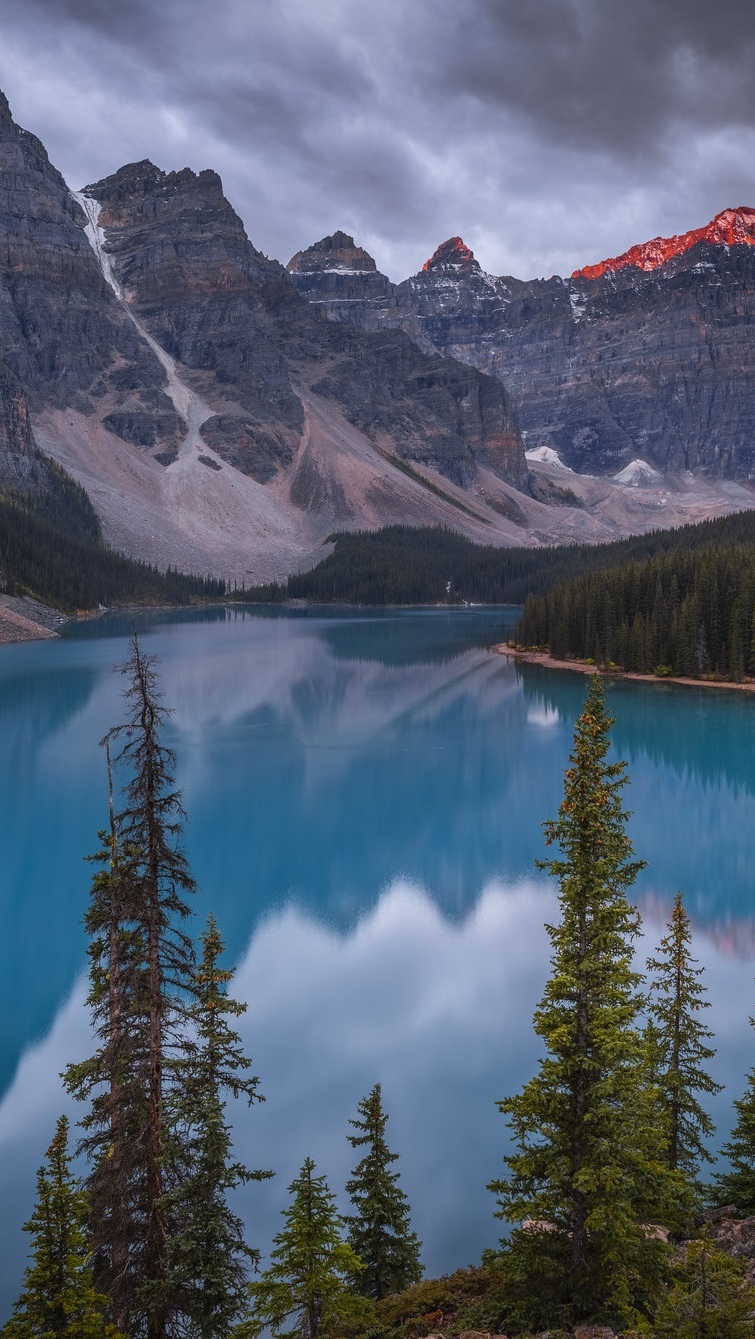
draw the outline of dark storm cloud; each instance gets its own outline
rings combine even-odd
[[[755,79],[755,20],[748,4],[694,0],[527,0],[384,0],[369,7],[356,0],[162,0],[5,0],[0,80],[18,120],[38,134],[72,185],[97,179],[129,160],[148,157],[165,168],[215,166],[256,245],[282,259],[338,226],[353,232],[396,279],[416,269],[442,239],[460,232],[495,273],[562,273],[654,235],[699,226],[724,206],[755,201]]]
[[[752,6],[737,0],[711,5],[708,0],[633,0],[632,5],[605,0],[531,0],[525,7],[514,0],[473,0],[459,26],[462,39],[448,48],[447,59],[438,66],[438,80],[484,102],[520,112],[545,136],[585,147],[644,153],[669,124],[682,120],[695,127],[751,120],[755,109],[755,82],[752,77],[755,28]]]

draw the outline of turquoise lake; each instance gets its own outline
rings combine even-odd
[[[486,1182],[501,1174],[507,1132],[494,1101],[518,1089],[538,1060],[530,1022],[549,970],[545,921],[556,916],[554,889],[534,865],[545,853],[541,824],[557,813],[574,724],[586,694],[584,676],[515,664],[487,648],[505,637],[515,614],[502,610],[271,613],[238,609],[137,617],[142,644],[157,660],[187,816],[185,846],[198,884],[196,932],[214,911],[237,971],[232,993],[249,1005],[240,1028],[267,1101],[235,1113],[237,1152],[250,1166],[274,1169],[274,1180],[245,1188],[237,1198],[252,1244],[267,1254],[293,1175],[310,1155],[340,1201],[355,1158],[346,1138],[358,1101],[380,1080],[390,1120],[388,1130],[429,1273],[475,1262],[500,1236]],[[0,894],[4,913],[0,952],[0,1323],[17,1292],[27,1248],[21,1225],[32,1208],[35,1176],[61,1110],[77,1116],[58,1079],[65,1062],[87,1055],[85,907],[92,870],[85,861],[107,819],[106,775],[99,738],[123,716],[120,675],[132,621],[110,618],[76,627],[59,641],[0,648]],[[712,1007],[706,1012],[718,1049],[713,1073],[727,1088],[710,1106],[723,1138],[755,1049],[748,1017],[755,1009],[755,697],[734,692],[613,681],[607,688],[615,753],[628,762],[630,829],[638,856],[649,862],[634,888],[647,933],[640,960],[655,947],[676,889],[683,889]]]

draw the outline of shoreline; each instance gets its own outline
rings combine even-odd
[[[518,648],[508,643],[500,643],[490,648],[494,653],[503,655],[516,660],[550,669],[570,671],[587,675],[598,674],[607,679],[619,679],[656,684],[671,684],[687,687],[718,689],[755,694],[755,679],[738,682],[726,680],[717,680],[668,675],[661,676],[621,670],[610,670],[578,660],[560,660],[545,652]]]
[[[462,604],[439,602],[415,604],[374,604],[296,599],[272,602],[229,598],[222,600],[199,601],[188,604],[140,604],[105,607],[65,615],[29,597],[13,597],[0,594],[0,646],[58,637],[58,629],[68,624],[97,619],[107,614],[162,610],[209,608],[231,609],[248,607],[298,611],[321,608],[331,610],[430,610],[467,611],[491,608],[508,610],[519,606],[508,604],[489,605],[482,603],[466,602]]]
[[[57,639],[58,629],[70,620],[59,612],[29,597],[15,597],[2,594],[0,598],[0,645],[8,645],[40,640]]]

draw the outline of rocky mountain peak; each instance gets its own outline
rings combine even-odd
[[[645,243],[636,245],[621,255],[574,271],[571,278],[596,279],[613,272],[632,266],[646,272],[652,271],[690,250],[701,243],[724,246],[741,245],[755,245],[755,210],[747,206],[723,210],[709,223],[701,228],[667,238],[657,237]]]
[[[307,249],[296,253],[288,263],[287,270],[291,273],[309,273],[321,271],[365,272],[376,273],[376,262],[363,248],[356,246],[353,237],[339,230],[333,234],[325,237]]]
[[[0,89],[0,124],[5,123],[12,123],[13,120],[8,100],[5,94]]]
[[[147,159],[124,165],[111,175],[96,182],[83,187],[83,193],[92,196],[100,201],[109,200],[117,201],[139,195],[144,195],[157,188],[166,177],[166,173],[155,166],[150,160]]]
[[[422,267],[422,272],[432,273],[438,271],[452,269],[456,271],[479,271],[480,267],[471,249],[466,246],[461,237],[456,236],[442,243],[436,250],[433,255]]]
[[[134,302],[156,306],[188,292],[211,294],[214,290],[249,294],[251,285],[265,275],[280,273],[280,266],[262,256],[249,243],[242,221],[224,195],[220,175],[208,168],[197,173],[188,167],[167,173],[147,159],[121,167],[114,174],[84,188],[84,194],[99,202],[98,224],[106,234],[106,247],[120,285]]]
[[[146,196],[173,196],[196,192],[213,201],[225,203],[221,179],[217,173],[208,169],[196,173],[188,167],[168,173],[154,165],[150,160],[146,159],[120,167],[115,173],[83,188],[84,194],[92,196],[102,204],[114,206]]]

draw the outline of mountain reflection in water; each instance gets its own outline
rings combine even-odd
[[[555,914],[555,893],[533,863],[545,854],[541,824],[557,812],[575,719],[585,698],[585,677],[516,664],[485,649],[504,638],[515,614],[509,611],[234,611],[137,616],[145,651],[156,653],[187,815],[186,848],[199,885],[197,929],[212,909],[239,969],[233,993],[250,1004],[242,1029],[268,1101],[237,1120],[238,1151],[251,1165],[275,1167],[277,1178],[239,1194],[253,1244],[267,1251],[291,1177],[309,1154],[340,1195],[349,1169],[348,1120],[373,1082],[382,1081],[402,1175],[431,1272],[471,1262],[498,1237],[485,1182],[499,1173],[506,1132],[494,1100],[516,1090],[536,1062],[530,1015],[549,971],[544,921]],[[5,648],[0,656],[0,811],[3,815],[2,899],[6,910],[0,969],[0,1194],[6,1207],[0,1256],[0,1319],[17,1289],[26,1244],[19,1227],[32,1207],[34,1177],[59,1111],[69,1108],[57,1076],[66,1061],[87,1053],[84,916],[91,870],[83,861],[107,818],[104,762],[97,741],[122,715],[121,678],[111,670],[126,658],[128,618],[79,627],[61,642]],[[627,759],[632,782],[624,794],[637,854],[649,862],[634,890],[654,945],[676,889],[684,890],[713,1006],[707,1019],[718,1035],[717,1077],[730,1085],[713,1109],[724,1128],[750,1058],[749,1013],[753,1012],[751,882],[755,809],[752,738],[755,700],[738,695],[612,681],[607,688],[616,754]]]

